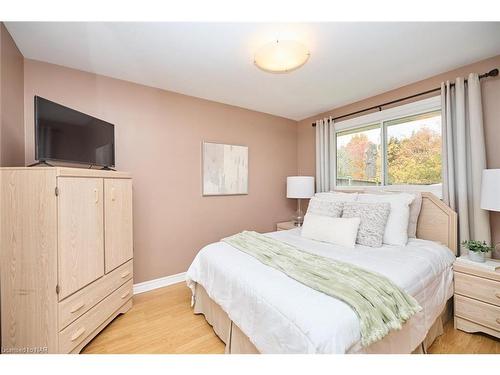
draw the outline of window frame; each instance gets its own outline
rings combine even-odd
[[[337,175],[338,168],[337,161],[337,147],[336,143],[338,134],[358,130],[362,131],[366,127],[379,125],[380,129],[381,145],[380,144],[381,158],[381,184],[378,186],[338,186],[343,190],[358,190],[361,188],[367,190],[373,189],[390,188],[394,190],[432,191],[436,196],[442,196],[441,187],[437,188],[429,188],[434,185],[412,185],[408,184],[402,185],[388,185],[388,171],[386,147],[387,147],[387,127],[386,123],[395,120],[406,117],[419,115],[435,111],[441,111],[441,96],[435,96],[429,98],[369,114],[342,121],[335,122],[335,184],[335,188],[337,188]]]

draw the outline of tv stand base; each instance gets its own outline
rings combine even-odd
[[[41,165],[49,167],[53,167],[55,166],[51,164],[46,162],[45,160],[41,160],[37,162],[29,165],[27,166],[30,167],[41,166]]]

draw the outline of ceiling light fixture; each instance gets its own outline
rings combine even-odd
[[[256,53],[254,57],[254,62],[256,66],[265,71],[273,73],[286,73],[296,69],[304,65],[309,58],[310,54],[306,47],[299,42],[288,40],[276,40],[261,47]]]

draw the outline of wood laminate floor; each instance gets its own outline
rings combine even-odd
[[[82,353],[155,353],[192,354],[196,353],[219,354],[224,353],[224,344],[215,334],[202,315],[194,315],[190,306],[191,293],[184,283],[174,285],[133,296],[134,305],[127,314],[118,317],[97,336],[83,349]],[[428,353],[500,353],[500,341],[484,334],[470,334],[454,329],[452,320],[445,325],[445,333],[434,342]]]

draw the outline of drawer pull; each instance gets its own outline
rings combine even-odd
[[[126,271],[122,273],[121,278],[125,278],[130,275],[130,271]]]
[[[78,311],[84,307],[85,305],[86,304],[82,302],[82,303],[78,304],[80,305],[75,305],[70,311],[70,313],[74,313]]]
[[[86,330],[86,329],[82,327],[78,330],[71,336],[70,340],[73,341],[77,340]]]
[[[496,293],[495,296],[500,299],[500,292],[498,293]]]
[[[124,293],[121,297],[121,299],[123,299],[127,297],[130,293],[130,290],[128,290],[128,291]]]
[[[496,318],[496,321],[499,325],[500,323],[500,318]]]

